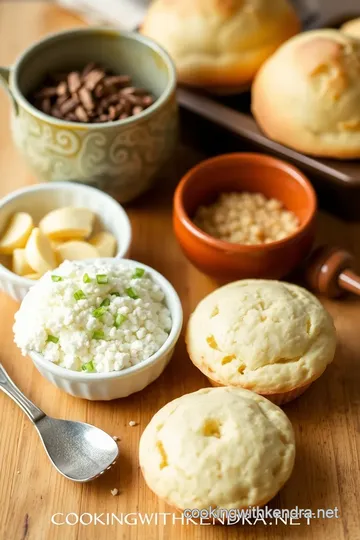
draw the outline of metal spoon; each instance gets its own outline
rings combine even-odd
[[[88,482],[101,475],[115,463],[119,453],[118,445],[112,437],[98,428],[83,422],[61,420],[49,417],[22,394],[10,378],[0,362],[0,388],[20,406],[34,424],[38,432],[49,458],[57,470],[68,479],[78,482]]]

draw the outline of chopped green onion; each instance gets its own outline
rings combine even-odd
[[[93,334],[92,338],[97,340],[104,339],[105,336],[103,331],[101,330],[96,330],[98,331],[94,331]]]
[[[86,272],[83,277],[83,282],[86,283],[90,283],[92,280]]]
[[[110,299],[108,298],[106,298],[101,302],[100,307],[104,307],[105,305],[105,307],[110,305]]]
[[[99,307],[92,312],[92,316],[96,318],[100,318],[101,316],[105,314],[106,311],[105,307]]]
[[[97,274],[96,277],[97,283],[100,284],[107,284],[108,282],[108,276],[105,274]]]
[[[127,318],[125,315],[121,314],[117,314],[114,321],[114,326],[117,328],[119,328],[122,324],[124,322],[128,319]]]
[[[95,371],[94,366],[92,361],[90,361],[87,363],[82,365],[81,370],[82,368],[82,371],[90,372],[94,372]]]
[[[119,292],[116,291],[109,293],[113,296],[120,297],[121,296]]]
[[[59,282],[63,280],[64,279],[60,276],[56,275],[52,275],[51,278],[53,282]]]
[[[75,292],[73,296],[74,296],[75,300],[77,300],[77,301],[82,299],[86,298],[86,297],[85,293],[81,290],[79,290]]]
[[[48,335],[47,340],[47,342],[57,343],[59,342],[59,338],[52,335]]]
[[[143,276],[145,272],[146,271],[142,268],[136,268],[134,273],[132,277],[133,279],[138,278],[144,277]]]
[[[134,299],[138,299],[139,297],[135,292],[133,289],[134,288],[128,287],[130,288],[125,289],[125,291],[130,298]]]

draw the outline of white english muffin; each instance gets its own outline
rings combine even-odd
[[[193,393],[185,395],[169,403],[156,413],[142,434],[139,450],[140,463],[145,480],[152,491],[178,510],[215,508],[236,509],[263,505],[274,497],[291,475],[295,456],[295,444],[293,431],[290,421],[280,408],[261,396],[247,390],[231,388],[205,388]]]
[[[332,319],[317,299],[305,289],[292,284],[268,280],[241,280],[222,287],[205,297],[198,305],[189,320],[186,337],[188,352],[192,361],[211,381],[223,385],[230,385],[243,387],[265,395],[288,393],[297,388],[306,386],[321,375],[334,356],[336,345],[336,334]]]
[[[269,138],[306,154],[334,158],[345,159],[360,158],[360,40],[336,30],[324,29],[305,32],[292,38],[284,44],[263,64],[254,81],[252,89],[252,110],[258,124]]]
[[[142,27],[142,33],[159,42],[171,55],[176,65],[179,79],[183,83],[197,86],[214,87],[240,86],[250,82],[261,65],[276,49],[280,44],[300,30],[300,22],[289,0],[204,0],[155,0],[150,6]]]

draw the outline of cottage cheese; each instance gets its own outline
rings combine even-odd
[[[88,264],[66,261],[57,269],[44,275],[29,291],[15,316],[14,333],[16,343],[24,355],[34,351],[42,354],[44,358],[67,369],[88,372],[109,372],[122,370],[145,360],[158,351],[165,342],[171,329],[172,322],[170,313],[164,302],[164,293],[147,272],[120,263],[115,265],[108,262],[96,261]]]

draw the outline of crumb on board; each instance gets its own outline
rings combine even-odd
[[[132,420],[130,421],[129,422],[129,426],[132,427],[133,427],[137,425],[137,422]]]
[[[120,441],[120,438],[117,436],[113,436],[113,440],[117,442],[118,441]]]
[[[20,470],[17,470],[16,473],[18,476],[20,474]]]
[[[111,490],[111,494],[114,496],[117,496],[119,494],[119,490],[116,488],[115,488]]]

